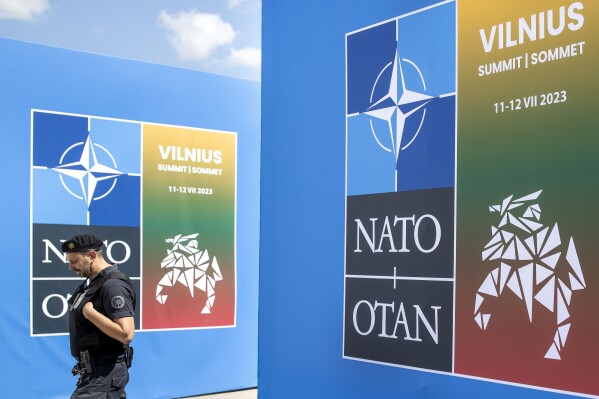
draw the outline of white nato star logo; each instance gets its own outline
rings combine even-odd
[[[63,186],[70,194],[79,199],[84,200],[89,208],[92,200],[98,200],[105,197],[112,191],[116,184],[116,178],[124,173],[116,169],[117,167],[116,162],[107,149],[100,145],[92,142],[91,137],[88,137],[85,143],[81,142],[72,145],[64,152],[60,160],[60,165],[52,169],[60,174],[61,182]],[[61,164],[69,152],[78,150],[83,145],[81,155],[78,161],[65,164]],[[106,165],[98,161],[97,150],[103,151],[112,161],[112,166]],[[111,187],[103,192],[98,192],[98,183],[104,181],[109,181],[112,180]],[[65,183],[64,176],[74,179],[79,183],[77,189],[72,189]]]
[[[415,113],[427,105],[434,98],[417,90],[412,90],[416,84],[407,84],[404,72],[405,67],[413,68],[417,72],[421,82],[422,91],[426,91],[426,84],[421,72],[415,63],[405,58],[401,58],[396,50],[394,60],[386,65],[379,74],[373,86],[370,98],[370,107],[363,113],[386,122],[388,127],[387,131],[378,134],[371,120],[370,125],[372,133],[379,146],[386,151],[394,153],[396,163],[399,157],[399,152],[406,149],[414,142],[420,131],[426,115],[426,109],[421,113],[419,125],[416,131],[412,132],[408,142],[402,146],[402,141],[406,132],[406,122],[409,118],[416,117]],[[375,99],[374,95],[382,75],[391,67],[391,76],[389,86],[382,97]],[[390,146],[384,145],[383,142],[389,142]],[[389,140],[385,139],[384,135],[389,136]]]

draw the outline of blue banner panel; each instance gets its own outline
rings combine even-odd
[[[456,239],[461,227],[454,222],[462,200],[478,203],[479,185],[472,185],[468,198],[460,197],[460,181],[482,182],[485,190],[504,169],[516,168],[526,177],[544,155],[534,149],[545,145],[543,136],[523,149],[515,139],[508,147],[526,154],[528,163],[511,165],[511,152],[503,145],[504,154],[489,145],[487,130],[495,131],[500,111],[487,117],[484,124],[471,123],[472,141],[486,151],[486,159],[479,159],[476,148],[467,148],[471,164],[496,161],[497,169],[480,171],[474,166],[459,177],[456,173],[456,159],[460,159],[459,132],[461,87],[458,83],[458,63],[463,62],[470,74],[477,74],[467,57],[478,52],[481,41],[502,47],[517,40],[516,21],[522,26],[529,21],[518,17],[540,16],[536,21],[547,21],[553,8],[553,32],[577,21],[577,14],[566,10],[583,6],[587,41],[592,38],[590,1],[551,6],[530,2],[478,2],[462,0],[364,1],[348,0],[286,2],[267,0],[263,2],[262,208],[260,254],[259,386],[261,399],[360,398],[558,399],[576,395],[573,391],[559,391],[547,385],[520,384],[515,380],[482,378],[486,371],[476,367],[478,374],[456,374],[456,323],[458,311],[473,334],[481,332],[474,318],[476,288],[482,284],[479,276],[465,306],[455,307],[459,289],[473,272],[456,270]],[[465,116],[472,121],[493,108],[496,98],[480,98],[478,81],[467,88],[473,95],[466,99],[477,112]],[[477,346],[469,336],[461,341],[478,365],[491,363],[488,346]],[[513,363],[493,363],[493,367],[509,372],[516,367],[535,373],[525,355],[510,347],[509,354],[517,352]],[[516,133],[523,119],[514,112],[505,131],[494,136],[493,144]],[[461,244],[467,248],[480,239],[488,243],[489,219],[471,217],[488,228]],[[470,215],[488,214],[488,206],[467,208]],[[513,49],[493,51],[491,63],[498,61]],[[493,96],[505,98],[503,83],[497,82]],[[458,15],[458,3],[468,5],[466,15]],[[529,78],[554,81],[557,74]],[[560,369],[546,363],[556,379]],[[460,32],[463,19],[473,22]],[[538,23],[538,32],[546,32],[547,26]],[[532,27],[519,35],[535,35]],[[559,206],[567,207],[569,192]],[[534,7],[536,12],[513,12]],[[516,342],[521,330],[511,331]],[[473,257],[480,264],[480,250]],[[570,143],[561,139],[559,148]],[[567,179],[574,185],[575,174]]]
[[[1,198],[3,226],[0,235],[1,251],[10,257],[10,275],[0,281],[0,290],[9,300],[0,302],[0,312],[3,316],[0,357],[6,360],[0,367],[4,389],[3,396],[14,398],[69,398],[77,379],[70,374],[75,361],[70,355],[67,331],[66,302],[81,280],[69,270],[60,251],[60,243],[77,233],[93,232],[105,240],[105,256],[130,276],[138,295],[134,338],[135,358],[127,391],[131,398],[174,398],[257,386],[257,340],[260,132],[260,83],[226,77],[0,39],[0,119],[1,161],[0,176],[11,188]],[[142,253],[141,155],[142,139],[141,122],[163,126],[183,126],[193,129],[225,130],[237,133],[237,167],[240,172],[232,207],[236,208],[235,230],[236,250],[242,255],[236,261],[236,284],[228,296],[235,307],[235,323],[226,328],[157,330],[151,332],[143,330]],[[155,301],[155,288],[147,297]]]

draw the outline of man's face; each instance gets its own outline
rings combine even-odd
[[[75,272],[81,277],[90,278],[92,275],[92,268],[93,260],[90,252],[73,252],[71,253],[67,253],[65,256],[71,270]]]

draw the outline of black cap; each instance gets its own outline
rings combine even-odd
[[[103,243],[100,239],[93,235],[89,234],[79,234],[81,235],[76,235],[62,244],[61,248],[64,253],[77,252],[84,252],[92,250],[101,250]]]

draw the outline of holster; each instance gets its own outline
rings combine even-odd
[[[134,351],[133,347],[129,346],[126,350],[126,364],[127,368],[130,368],[132,364]]]
[[[73,375],[79,374],[80,375],[91,374],[94,370],[93,358],[89,354],[89,350],[84,350],[86,351],[81,351],[77,364],[74,366],[72,371]]]

